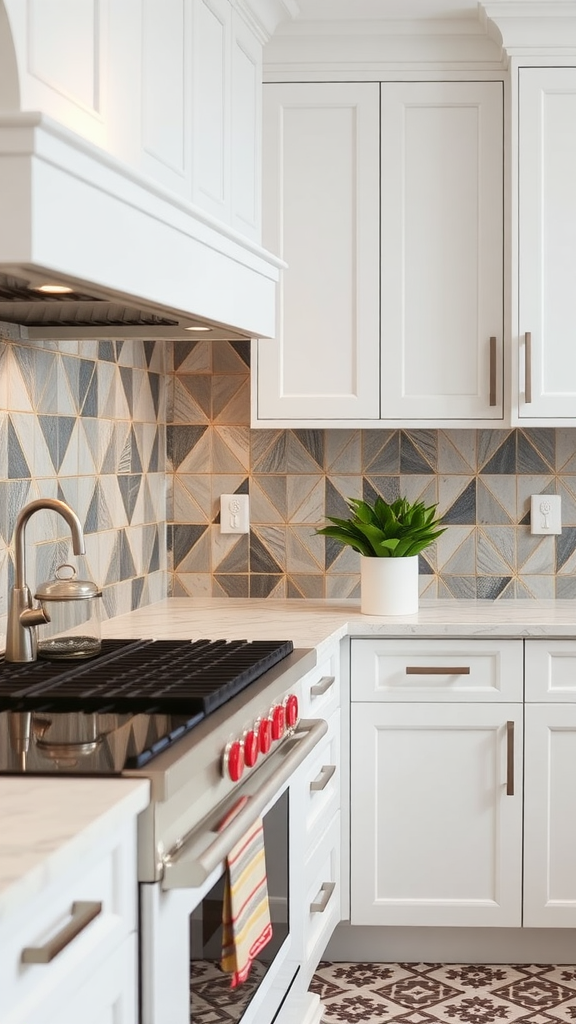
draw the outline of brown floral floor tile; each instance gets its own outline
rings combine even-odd
[[[559,1024],[576,1024],[576,965],[518,965],[339,963],[321,962],[312,981],[311,990],[319,995],[324,1007],[323,1024],[493,1024]]]

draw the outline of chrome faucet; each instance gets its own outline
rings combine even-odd
[[[72,537],[74,555],[85,554],[84,537],[82,527],[77,515],[65,502],[56,499],[40,498],[29,503],[19,513],[16,522],[14,538],[15,551],[14,556],[15,582],[10,594],[8,616],[5,659],[8,662],[26,663],[35,661],[37,657],[37,645],[36,626],[49,621],[49,617],[43,608],[33,608],[31,593],[25,581],[25,527],[32,514],[40,510],[47,510],[59,513],[68,524]]]

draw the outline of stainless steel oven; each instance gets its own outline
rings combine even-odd
[[[105,641],[102,655],[80,666],[7,664],[0,671],[0,772],[26,774],[113,774],[150,779],[152,801],[139,818],[138,873],[140,888],[140,1024],[236,1024],[272,1024],[295,978],[303,954],[296,941],[295,916],[303,911],[291,899],[295,879],[294,837],[299,831],[298,810],[308,758],[327,729],[325,720],[299,720],[300,680],[317,664],[315,651],[293,651],[290,641],[180,641]],[[274,935],[242,985],[232,990],[229,977],[220,971],[222,887],[227,855],[260,816],[263,821],[269,901]]]
[[[303,910],[291,900],[294,872],[299,869],[292,838],[298,833],[299,783],[310,754],[327,729],[324,720],[305,720],[286,738],[255,773],[225,801],[209,813],[175,848],[164,854],[160,881],[141,885],[141,930],[142,1024],[212,1024],[213,1020],[223,1024],[272,1024],[296,976],[302,954],[293,942],[294,923]],[[258,815],[263,819],[269,902],[274,936],[253,964],[247,982],[232,990],[229,975],[223,974],[220,968],[223,887],[226,855]]]

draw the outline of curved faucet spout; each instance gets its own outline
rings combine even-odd
[[[22,509],[17,517],[14,538],[14,559],[15,583],[11,591],[9,605],[5,660],[11,662],[28,662],[36,660],[37,652],[36,626],[49,620],[43,609],[32,609],[32,598],[25,580],[25,527],[31,515],[40,510],[54,511],[63,517],[70,529],[74,553],[77,555],[85,553],[85,542],[81,523],[75,512],[64,502],[57,499],[41,498],[31,502]]]
[[[21,588],[25,586],[25,528],[29,519],[37,510],[49,510],[60,514],[68,524],[72,538],[74,555],[85,554],[85,544],[82,526],[76,513],[64,502],[57,499],[41,498],[31,502],[21,510],[17,517],[14,536],[15,552],[15,588]]]

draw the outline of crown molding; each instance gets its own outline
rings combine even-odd
[[[488,35],[501,45],[508,55],[570,56],[576,54],[576,0],[481,0],[479,7],[481,21]]]
[[[232,0],[232,4],[240,16],[244,20],[258,40],[263,44],[267,43],[281,23],[289,19],[297,18],[299,14],[299,8],[296,0]]]

